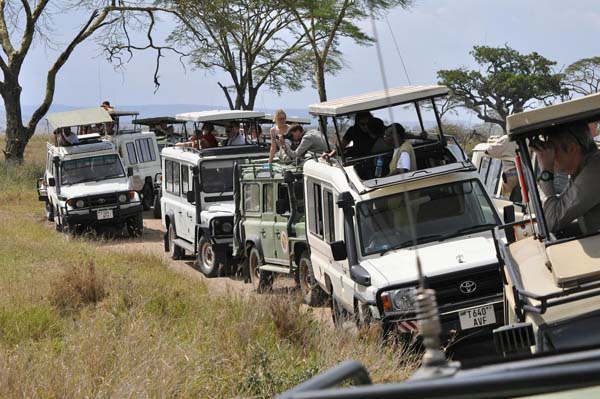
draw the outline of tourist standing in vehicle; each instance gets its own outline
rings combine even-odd
[[[407,138],[405,130],[401,124],[397,123],[393,123],[385,129],[383,139],[386,144],[394,147],[393,155],[389,165],[389,176],[416,170],[416,157],[411,142]]]
[[[228,138],[223,142],[223,146],[231,146],[242,145],[246,144],[244,136],[240,131],[239,122],[230,122],[225,125],[225,131]]]
[[[209,122],[203,123],[200,140],[200,144],[201,148],[206,148],[217,147],[218,143],[216,138],[214,134],[215,128],[213,124]]]
[[[282,135],[280,138],[279,144],[288,158],[292,159],[303,158],[307,152],[315,152],[320,154],[327,151],[327,145],[323,136],[318,130],[310,130],[305,133],[301,125],[294,125],[288,130],[291,136],[291,140],[287,140]],[[291,148],[293,142],[300,142],[295,150]]]
[[[545,141],[535,140],[530,145],[537,157],[541,171],[538,177],[539,186],[545,197],[543,208],[549,230],[555,232],[563,229],[576,219],[583,234],[593,233],[600,230],[600,185],[597,180],[600,173],[600,153],[590,133],[589,126],[581,121],[567,124],[559,125],[546,129],[543,133]],[[558,196],[553,183],[555,170],[568,174],[570,179],[567,189]]]
[[[79,140],[77,134],[72,131],[70,127],[66,127],[64,128],[58,129],[54,131],[55,146],[70,146],[79,144]]]
[[[287,115],[283,109],[278,109],[275,113],[273,122],[276,124],[270,129],[271,142],[269,160],[271,164],[276,153],[279,149],[281,140],[285,138],[289,131],[290,126],[286,124],[287,119]]]
[[[341,148],[344,148],[345,155],[351,157],[366,155],[370,153],[373,146],[377,140],[383,133],[383,123],[374,122],[374,119],[370,112],[360,112],[355,115],[355,124],[351,126],[341,140]],[[373,130],[381,127],[381,131],[379,135]],[[352,143],[352,147],[348,147],[351,143]]]

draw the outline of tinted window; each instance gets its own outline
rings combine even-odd
[[[260,186],[257,184],[245,184],[243,187],[243,202],[245,211],[256,212],[260,212]]]
[[[324,190],[324,197],[325,203],[324,208],[325,216],[324,214],[325,227],[324,231],[325,235],[325,240],[330,243],[335,241],[335,237],[334,208],[334,198],[333,193],[327,190]]]
[[[179,163],[175,162],[173,162],[173,194],[179,195],[180,191],[180,170]]]
[[[271,184],[264,184],[263,187],[263,212],[267,212],[269,213],[273,212],[274,207],[273,202],[274,202],[273,193],[273,185]]]
[[[187,196],[187,192],[190,191],[189,186],[189,167],[186,165],[181,165],[181,176],[182,194]]]
[[[309,200],[308,212],[310,212],[309,223],[309,229],[311,233],[320,237],[323,237],[323,217],[322,208],[321,189],[321,185],[310,181],[309,186],[308,200]]]
[[[126,143],[126,148],[128,156],[129,164],[137,164],[138,162],[136,154],[135,146],[133,142],[130,142]]]
[[[206,193],[216,193],[229,192],[233,191],[233,160],[225,160],[221,161],[204,161],[201,165],[201,172],[202,191]]]
[[[63,161],[61,165],[61,184],[75,184],[84,182],[105,180],[115,178],[126,177],[125,173],[118,155],[105,155],[99,156]]]

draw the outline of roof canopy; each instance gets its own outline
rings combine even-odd
[[[47,117],[48,122],[56,129],[58,128],[79,126],[114,122],[113,120],[108,112],[104,109],[100,107],[94,107],[92,108],[88,108],[50,114]]]
[[[310,124],[311,122],[310,118],[306,118],[293,116],[287,116],[286,123],[291,124]],[[274,116],[270,114],[265,114],[263,119],[260,120],[260,123],[274,123]]]
[[[598,93],[542,108],[507,116],[506,124],[509,137],[512,141],[520,136],[527,136],[537,134],[541,129],[556,125],[580,120],[590,122],[600,120],[600,93]]]
[[[346,97],[309,106],[309,113],[314,115],[333,116],[339,116],[364,111],[374,110],[382,108],[439,96],[447,95],[449,89],[445,86],[433,85],[423,85],[419,86],[409,86],[393,88],[352,96]]]
[[[145,125],[150,126],[163,123],[169,124],[173,124],[186,123],[186,120],[178,119],[174,117],[166,116],[162,117],[156,117],[148,118],[136,119],[135,123],[141,125]]]
[[[110,110],[112,111],[108,111],[110,115],[118,117],[123,116],[135,116],[139,115],[139,112],[137,111],[116,110],[115,110]]]
[[[264,112],[240,110],[213,110],[209,111],[193,112],[177,114],[175,118],[187,121],[198,122],[208,122],[249,119],[258,118],[264,118]]]

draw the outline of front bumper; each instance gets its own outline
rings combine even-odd
[[[63,224],[71,226],[78,225],[97,225],[118,224],[123,223],[135,216],[142,213],[143,209],[140,202],[133,203],[128,203],[121,205],[116,205],[93,208],[87,208],[71,210],[65,208]],[[113,218],[98,220],[98,210],[112,210]]]
[[[492,297],[488,297],[463,303],[452,305],[439,306],[439,315],[442,328],[442,332],[441,336],[444,343],[450,343],[458,338],[463,339],[469,337],[480,337],[486,335],[492,336],[492,331],[500,326],[504,325],[504,312],[502,295],[499,294]],[[403,334],[414,334],[418,335],[417,320],[416,313],[412,312],[401,315],[384,316],[381,320],[385,331]],[[489,305],[493,306],[495,323],[483,325],[479,327],[462,328],[460,318],[460,312],[468,310],[475,309]]]

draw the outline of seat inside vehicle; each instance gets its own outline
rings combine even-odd
[[[546,250],[550,263],[555,282],[560,287],[566,287],[600,279],[600,234],[595,235],[556,244],[548,246]]]

